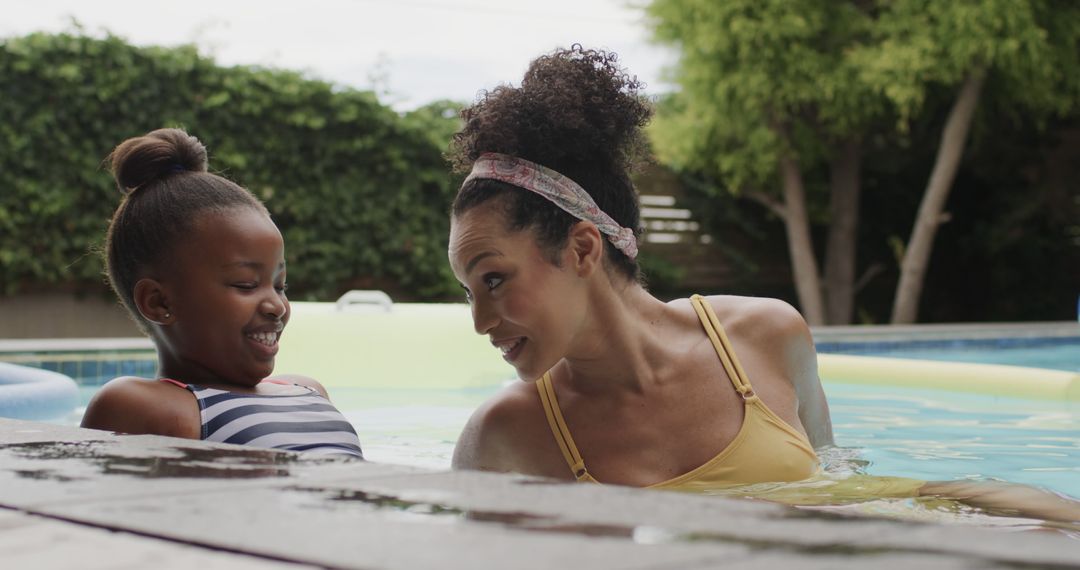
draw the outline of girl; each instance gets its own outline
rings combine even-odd
[[[178,129],[162,129],[122,142],[110,156],[112,171],[123,195],[106,235],[106,264],[110,285],[140,327],[148,333],[157,348],[159,379],[123,377],[110,381],[91,399],[81,426],[134,434],[154,434],[301,451],[363,456],[355,430],[327,398],[326,390],[315,380],[299,376],[271,378],[279,339],[289,319],[283,239],[265,207],[248,191],[218,175],[208,173],[206,148],[195,138]]]

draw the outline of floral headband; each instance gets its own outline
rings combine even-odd
[[[465,183],[473,179],[495,179],[531,191],[542,196],[577,219],[593,222],[611,243],[631,259],[635,259],[638,251],[637,241],[633,230],[621,226],[607,214],[600,209],[586,191],[574,181],[551,169],[524,159],[497,153],[483,153],[474,163]]]

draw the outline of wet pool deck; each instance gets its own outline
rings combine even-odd
[[[1080,542],[1052,532],[1018,532],[846,516],[799,510],[774,504],[607,486],[565,484],[526,477],[466,472],[440,472],[380,464],[309,459],[289,453],[152,436],[124,436],[57,425],[0,419],[0,559],[4,568],[256,568],[313,567],[356,568],[621,568],[634,569],[777,568],[1015,568],[1080,566]]]

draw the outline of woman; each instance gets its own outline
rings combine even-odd
[[[1080,502],[1024,485],[982,481],[930,482],[894,477],[823,478],[815,450],[834,442],[828,408],[817,373],[816,355],[807,325],[795,309],[779,300],[730,296],[693,297],[662,303],[644,289],[636,260],[640,213],[630,174],[645,147],[642,130],[651,115],[636,80],[617,67],[615,54],[575,47],[535,59],[519,87],[499,86],[462,113],[467,123],[454,139],[450,155],[458,170],[469,173],[453,203],[449,251],[450,264],[470,303],[476,332],[487,335],[525,382],[512,384],[480,407],[465,426],[452,458],[454,468],[525,473],[561,479],[667,489],[711,491],[757,483],[801,481],[819,475],[806,485],[754,486],[755,496],[804,505],[836,504],[879,498],[932,496],[931,502],[966,505],[1060,522],[1080,521]]]
[[[815,353],[807,325],[794,308],[779,300],[726,296],[659,301],[642,286],[636,255],[641,212],[629,174],[645,148],[642,130],[651,113],[636,81],[617,66],[616,55],[574,47],[534,60],[519,88],[500,86],[463,113],[467,124],[454,140],[451,159],[469,174],[453,204],[449,254],[451,264],[471,303],[476,332],[487,335],[526,383],[513,384],[475,411],[458,443],[452,464],[458,468],[509,471],[567,479],[678,489],[806,479],[820,468],[813,448],[833,443],[828,408],[818,379]]]

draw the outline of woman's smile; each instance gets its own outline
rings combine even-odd
[[[528,340],[524,337],[518,337],[502,340],[492,340],[492,344],[501,351],[503,358],[508,362],[512,364],[521,354]]]

